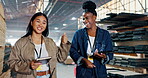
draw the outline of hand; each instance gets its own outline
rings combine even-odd
[[[68,42],[68,38],[65,32],[62,36],[61,41],[64,45],[65,44]]]
[[[87,68],[92,68],[96,67],[94,64],[87,59],[86,58],[82,58],[82,62],[86,65]]]
[[[31,68],[33,69],[37,69],[39,66],[40,65],[42,64],[40,62],[32,61],[31,64]]]
[[[103,59],[107,58],[106,54],[102,53],[98,53],[98,52],[97,48],[94,53],[94,56],[98,58],[103,58]]]

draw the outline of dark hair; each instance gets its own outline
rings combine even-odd
[[[31,26],[31,22],[33,22],[36,17],[40,16],[44,16],[45,17],[47,21],[47,25],[46,28],[42,33],[43,36],[47,37],[49,33],[48,26],[48,19],[46,15],[40,12],[37,12],[39,13],[34,14],[31,19],[28,25],[26,32],[28,32],[22,37],[28,37],[26,36],[32,35],[33,27]]]
[[[83,8],[85,13],[87,12],[91,12],[93,15],[97,16],[97,14],[95,10],[96,8],[96,4],[94,2],[90,1],[87,1],[83,3],[82,8]]]

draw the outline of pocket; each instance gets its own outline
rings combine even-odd
[[[79,67],[76,73],[76,78],[91,78],[92,74],[92,69],[90,68]]]
[[[98,42],[100,43],[96,44],[96,49],[98,49],[99,53],[101,51],[105,51],[105,48],[106,46],[104,42]]]
[[[84,77],[87,69],[84,68],[82,71],[82,77]]]
[[[102,66],[98,69],[100,69],[98,75],[99,73],[99,76],[106,78],[107,77],[107,73],[106,66],[104,65],[100,65]]]
[[[96,50],[97,48],[99,52],[101,48],[101,42],[96,44]]]
[[[78,66],[76,70],[76,78],[85,78],[86,69],[82,67]]]

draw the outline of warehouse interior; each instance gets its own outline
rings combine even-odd
[[[148,0],[90,0],[96,3],[97,7],[96,11],[98,15],[97,16],[96,24],[101,28],[102,28],[109,31],[111,35],[114,47],[113,46],[114,54],[114,59],[109,62],[109,64],[107,64],[108,78],[148,78]],[[36,13],[37,12],[42,12],[47,15],[48,19],[49,31],[49,36],[47,37],[51,37],[56,43],[58,46],[60,43],[61,34],[66,33],[70,42],[71,42],[74,34],[78,29],[84,28],[82,15],[83,11],[82,6],[83,2],[88,1],[86,0],[0,0],[0,78],[10,78],[15,78],[15,76],[13,76],[13,72],[10,71],[6,63],[8,59],[12,48],[16,41],[24,35],[25,35],[27,26],[32,15]],[[64,64],[58,64],[58,71],[65,70],[71,74],[64,74],[64,77],[62,77],[62,72],[57,72],[59,76],[57,77],[60,78],[75,78],[75,74],[74,71],[75,65],[70,57],[68,57]],[[66,69],[67,67],[71,69]]]

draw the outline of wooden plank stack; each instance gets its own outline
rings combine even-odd
[[[135,72],[122,69],[120,69],[112,67],[107,67],[107,73],[108,77],[106,78],[147,78],[148,76],[148,74],[139,73]]]
[[[148,28],[139,28],[141,29],[137,29],[133,31],[129,31],[117,33],[112,33],[111,35],[114,42],[128,41],[135,41],[144,40],[148,40]]]
[[[4,51],[4,47],[0,47],[0,75],[2,73],[3,67],[3,63]]]
[[[2,73],[3,65],[4,52],[5,46],[5,42],[6,28],[6,24],[4,14],[4,10],[2,5],[0,2],[0,75]]]
[[[141,75],[140,76],[135,74],[136,75],[131,76],[129,76],[133,74],[132,73],[131,71],[135,72],[143,74],[148,74],[148,62],[147,64],[148,59],[146,55],[148,54],[148,20],[148,16],[143,14],[126,13],[122,13],[116,14],[110,13],[108,17],[101,20],[100,23],[112,23],[107,28],[113,32],[115,32],[111,34],[112,39],[115,44],[114,45],[114,54],[118,55],[122,55],[125,57],[114,57],[114,59],[110,61],[110,63],[109,65],[113,67],[120,68],[124,69],[129,71],[130,69],[130,72],[126,72],[122,74],[121,72],[112,72],[113,75],[114,73],[114,77],[110,77],[113,78],[136,78],[140,77],[141,78],[145,77],[147,78],[147,76]],[[134,56],[131,58],[125,58],[128,56]],[[137,58],[132,58],[135,57]]]
[[[6,24],[4,14],[5,13],[1,11],[5,11],[4,10],[2,6],[2,4],[0,4],[0,46],[4,46],[5,44],[5,40],[6,28]]]
[[[123,57],[120,57],[114,56],[113,60],[111,60],[109,64],[113,65],[117,65],[125,67],[135,67],[133,68],[137,67],[141,67],[148,68],[148,61],[147,63],[148,59],[148,58],[131,58],[125,57],[127,58]]]

